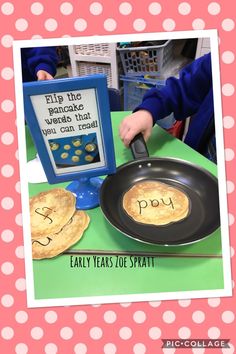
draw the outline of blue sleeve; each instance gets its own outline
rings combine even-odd
[[[173,76],[166,80],[166,84],[162,89],[152,88],[144,95],[143,101],[134,111],[142,109],[149,111],[152,115],[154,124],[158,120],[167,116],[173,112],[176,120],[182,120],[197,112],[207,94],[212,87],[211,60],[211,55],[207,54],[202,57],[197,59],[182,70],[178,79]]]
[[[57,54],[56,47],[37,47],[35,48],[24,48],[22,52],[23,60],[25,65],[32,76],[36,79],[36,75],[39,70],[44,70],[51,74],[53,76],[55,76],[57,68],[58,58]]]

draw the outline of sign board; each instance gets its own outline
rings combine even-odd
[[[23,83],[25,117],[49,183],[55,183],[74,180],[83,177],[89,177],[100,176],[110,174],[115,172],[115,158],[110,113],[106,75],[95,75],[72,78],[60,79],[27,83]]]

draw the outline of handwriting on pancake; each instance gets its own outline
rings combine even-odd
[[[44,219],[44,220],[48,219],[49,220],[49,224],[53,223],[53,219],[48,216],[49,215],[51,214],[51,211],[55,211],[50,208],[46,207],[41,207],[43,208],[37,208],[35,209],[35,213],[37,213],[37,214],[42,216]],[[37,210],[41,210],[40,209],[44,212],[45,208],[46,209],[50,212],[47,212],[43,214]]]
[[[172,209],[175,209],[174,206],[172,199],[170,197],[166,199],[170,199],[167,201],[165,201],[164,198],[160,198],[160,200],[155,199],[141,200],[137,200],[138,205],[139,209],[139,213],[141,216],[143,209],[146,209],[148,207],[154,207],[154,208],[158,207],[162,205],[167,206],[171,206]]]
[[[50,237],[47,237],[47,243],[44,244],[42,241],[36,240],[32,240],[32,245],[35,243],[37,243],[42,246],[48,246],[52,240]]]
[[[66,224],[57,232],[54,234],[56,235],[60,234],[66,226],[70,225],[73,221],[73,217],[71,217],[67,224]]]

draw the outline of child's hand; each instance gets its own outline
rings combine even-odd
[[[151,134],[153,123],[152,114],[145,110],[140,110],[124,118],[120,125],[119,132],[120,137],[126,147],[128,147],[131,141],[138,133],[142,133],[144,137],[145,141],[147,141]]]
[[[43,70],[39,70],[36,75],[37,75],[37,77],[38,81],[47,80],[52,80],[53,78],[53,76],[47,72]]]

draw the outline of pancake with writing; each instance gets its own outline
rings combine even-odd
[[[159,226],[161,225],[165,225],[182,220],[188,216],[190,209],[190,202],[188,197],[184,192],[179,189],[165,183],[160,182],[158,181],[146,180],[137,183],[126,192],[123,197],[123,208],[130,217],[137,222],[144,224],[150,224]]]
[[[64,251],[69,248],[80,240],[88,226],[90,221],[90,219],[86,212],[81,210],[77,210],[67,223],[59,232],[49,236],[45,236],[38,239],[32,239],[32,253],[33,259],[37,259],[52,258],[60,254]]]
[[[76,200],[74,195],[70,192],[64,189],[60,188],[56,188],[45,192],[42,192],[31,198],[30,199],[30,211],[31,233],[31,238],[36,239],[46,236],[54,234],[60,231],[63,226],[68,223],[68,222],[73,215],[75,211],[75,204]]]

